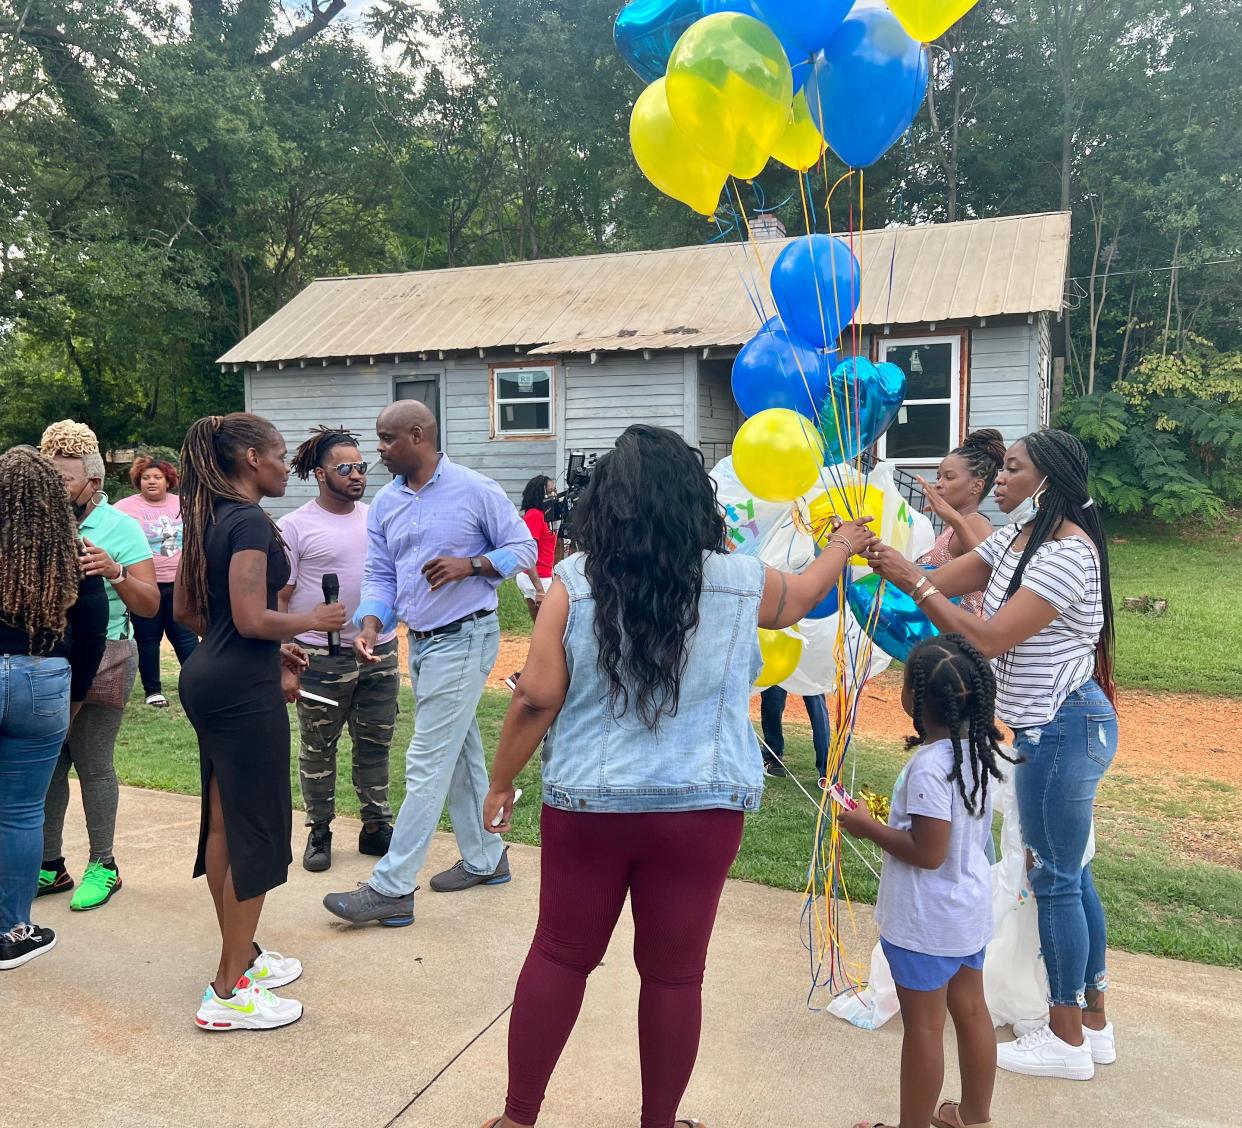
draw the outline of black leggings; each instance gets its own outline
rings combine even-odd
[[[165,634],[173,646],[179,663],[183,664],[199,644],[195,634],[175,621],[173,613],[173,596],[174,584],[161,582],[157,585],[160,592],[160,608],[155,616],[148,618],[132,616],[133,631],[138,648],[139,670],[144,691],[147,696],[162,692],[160,664],[160,648]]]

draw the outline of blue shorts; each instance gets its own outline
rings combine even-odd
[[[979,970],[983,967],[986,947],[971,955],[948,957],[927,954],[900,947],[881,937],[881,945],[895,983],[904,989],[919,991],[936,991],[944,988],[962,967]]]

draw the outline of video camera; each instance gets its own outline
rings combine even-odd
[[[568,519],[582,492],[589,482],[598,457],[593,453],[589,455],[582,451],[571,451],[568,455],[567,466],[565,476],[566,488],[547,500],[544,507],[545,517],[549,523],[560,523],[559,536],[567,540]]]

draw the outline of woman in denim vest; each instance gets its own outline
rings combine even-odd
[[[725,554],[725,523],[700,453],[672,431],[647,425],[629,427],[597,467],[573,515],[573,542],[583,550],[559,563],[533,632],[530,654],[505,721],[484,811],[484,826],[501,834],[509,828],[516,778],[544,736],[540,914],[534,939],[517,987],[509,1034],[509,1085],[505,1116],[487,1121],[488,1128],[534,1126],[548,1081],[576,1021],[588,977],[603,956],[628,893],[635,923],[635,960],[641,979],[639,1033],[643,1099],[641,1128],[671,1128],[700,1122],[674,1118],[698,1054],[704,962],[723,883],[740,844],[744,812],[758,809],[763,789],[762,757],[749,717],[749,697],[762,663],[755,630],[790,627],[826,597],[852,555],[874,542],[865,520],[840,526],[816,561],[800,576],[767,569],[755,558]]]

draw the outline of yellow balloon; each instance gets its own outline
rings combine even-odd
[[[773,150],[772,157],[794,170],[805,171],[816,165],[827,144],[811,118],[805,92],[799,92],[793,101],[785,130]]]
[[[835,515],[843,520],[850,520],[862,516],[874,517],[871,527],[878,535],[883,513],[884,498],[883,491],[874,486],[868,485],[864,488],[831,488],[813,501],[808,508],[812,531],[818,546],[823,549],[832,533],[831,517]],[[866,558],[856,555],[851,558],[851,563],[857,566],[867,566]]]
[[[730,12],[711,15],[695,22],[679,39],[670,57],[666,76],[668,106],[680,129],[714,161],[740,177],[750,180],[762,171],[786,127],[793,91],[791,66],[779,40],[767,26],[753,17]]]
[[[975,6],[978,0],[886,0],[888,7],[910,36],[923,43],[930,43],[941,36]]]
[[[630,142],[638,167],[652,184],[663,193],[686,204],[701,214],[711,216],[717,208],[721,191],[728,177],[728,170],[714,164],[698,150],[680,130],[669,113],[664,78],[660,78],[645,89],[635,102],[630,121]]]
[[[784,631],[762,629],[758,630],[760,650],[763,657],[763,666],[755,683],[756,688],[763,689],[780,683],[792,675],[800,662],[803,648],[803,640]]]
[[[745,421],[735,437],[732,451],[733,469],[741,483],[755,496],[767,501],[780,502],[791,501],[813,488],[819,479],[823,464],[823,440],[815,425],[803,415],[789,409],[773,408],[758,413]]]

